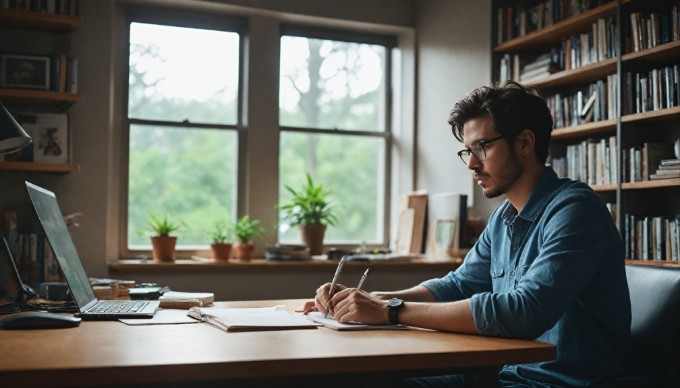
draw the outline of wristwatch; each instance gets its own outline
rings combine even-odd
[[[387,303],[388,314],[389,320],[391,324],[399,324],[398,314],[400,309],[404,307],[404,300],[396,298],[391,298]]]

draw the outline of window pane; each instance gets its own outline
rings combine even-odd
[[[239,51],[239,37],[238,33],[138,23],[131,23],[130,29],[129,88],[129,117],[139,119],[173,121],[180,122],[186,120],[195,123],[235,124],[237,120],[237,106]]]
[[[280,97],[279,102],[280,122],[281,126],[309,128],[377,131],[385,131],[385,64],[386,50],[384,46],[287,36],[282,36],[281,41]]]
[[[305,182],[306,173],[310,173],[314,180],[332,189],[332,198],[337,206],[337,224],[326,229],[325,243],[362,242],[381,243],[383,236],[383,215],[385,178],[384,171],[385,158],[384,154],[385,142],[384,138],[299,133],[286,131],[281,134],[280,193],[280,203],[289,199],[285,184],[297,189]],[[279,241],[286,243],[297,243],[301,241],[297,229],[282,224],[279,234]]]
[[[178,233],[178,247],[210,244],[208,232],[218,219],[235,220],[237,167],[237,131],[226,130],[196,129],[143,125],[132,125],[130,129],[129,154],[128,242],[129,249],[150,249],[149,237],[140,235],[140,231],[148,229],[147,223],[150,214],[161,216],[166,213],[182,221],[185,225]]]

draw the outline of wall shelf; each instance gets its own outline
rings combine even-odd
[[[83,23],[83,18],[67,14],[28,11],[19,9],[4,8],[0,10],[0,23],[3,27],[28,29],[41,31],[58,32],[68,32],[77,29]]]
[[[576,126],[554,129],[552,132],[551,138],[557,140],[561,140],[573,138],[581,138],[594,135],[606,133],[614,134],[616,129],[616,120],[606,120],[604,121],[592,122]]]
[[[33,109],[53,110],[60,111],[65,109],[74,103],[81,101],[84,97],[80,94],[43,90],[19,89],[7,88],[0,88],[0,101],[9,108],[22,107],[30,106]]]
[[[650,189],[659,188],[680,187],[680,178],[672,178],[674,179],[669,179],[653,180],[637,182],[630,182],[622,183],[622,190],[631,190]]]
[[[59,164],[43,163],[25,162],[3,161],[0,164],[0,170],[29,171],[55,173],[71,173],[80,171],[80,164]]]

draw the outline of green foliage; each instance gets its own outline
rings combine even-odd
[[[315,224],[334,225],[336,221],[336,217],[334,214],[334,208],[328,198],[332,190],[326,187],[322,184],[315,184],[310,174],[306,174],[306,182],[298,191],[287,185],[284,187],[292,196],[288,201],[280,205],[279,209],[282,213],[282,220],[288,223],[292,226],[303,224]]]
[[[149,220],[147,224],[154,236],[169,236],[173,232],[177,231],[182,225],[181,221],[171,220],[167,214],[160,218],[153,215],[149,215]]]
[[[237,220],[234,229],[234,233],[239,242],[245,243],[251,240],[255,237],[263,233],[264,229],[260,225],[260,220],[251,220],[249,216],[246,215]]]
[[[231,242],[233,238],[234,233],[234,229],[232,225],[225,221],[216,221],[209,235],[211,240],[213,244],[225,244]]]

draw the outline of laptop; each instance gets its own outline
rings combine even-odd
[[[88,278],[66,225],[54,193],[31,183],[26,182],[28,193],[47,238],[53,250],[79,311],[79,315],[82,319],[93,320],[115,320],[121,318],[152,318],[155,314],[159,307],[159,300],[98,300]]]

